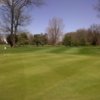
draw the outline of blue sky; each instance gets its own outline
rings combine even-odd
[[[88,28],[90,25],[95,24],[99,24],[100,22],[100,18],[97,17],[97,13],[98,13],[94,8],[94,7],[97,3],[97,0],[45,0],[46,4],[44,6],[37,8],[33,8],[30,12],[32,16],[32,21],[30,25],[29,23],[28,29],[31,33],[35,34],[36,33],[46,32],[46,29],[48,25],[49,20],[53,18],[53,17],[57,17],[62,19],[65,26],[64,28],[64,32],[69,32],[74,31],[81,28]]]

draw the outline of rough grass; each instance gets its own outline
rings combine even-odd
[[[4,52],[3,47],[2,45],[0,48],[0,100],[100,100],[100,47],[33,47],[29,46],[13,48],[12,49],[8,47]]]

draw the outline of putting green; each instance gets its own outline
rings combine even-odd
[[[0,46],[0,100],[100,100],[100,47],[36,47],[28,46],[13,48],[12,49],[8,47],[7,50],[3,50],[3,46]]]

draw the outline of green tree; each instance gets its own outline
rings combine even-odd
[[[27,35],[27,33],[23,32],[22,34],[21,32],[18,36],[18,45],[24,45],[29,44],[29,39]]]
[[[48,44],[48,41],[47,34],[35,34],[33,40],[33,44],[38,45],[36,46],[43,45],[41,46]]]
[[[82,29],[77,30],[76,32],[72,32],[65,34],[63,41],[64,46],[65,45],[74,46],[83,46],[87,45],[87,42],[88,30]]]
[[[63,45],[67,46],[71,46],[72,45],[71,34],[65,34],[64,38],[63,39]]]
[[[18,36],[14,34],[13,35],[9,34],[7,36],[7,41],[10,46],[13,47],[12,39],[12,35],[14,37],[15,45],[18,41]]]

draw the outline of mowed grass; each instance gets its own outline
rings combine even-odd
[[[3,50],[3,46],[1,46],[0,49],[0,100],[100,100],[100,47],[36,47],[28,46],[13,48],[9,48],[8,46],[7,50]]]

